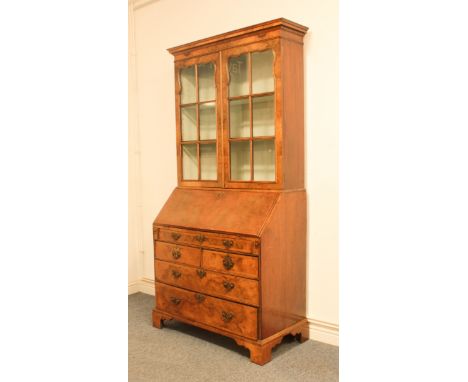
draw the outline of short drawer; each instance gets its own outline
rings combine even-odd
[[[205,240],[202,245],[209,248],[222,249],[230,251],[255,254],[260,254],[260,242],[252,238],[246,238],[242,237],[221,235],[213,234],[206,234]]]
[[[220,252],[204,249],[202,253],[202,266],[207,269],[217,271],[226,272],[235,275],[252,278],[258,278],[258,257],[252,256],[238,255],[230,253]]]
[[[190,320],[208,325],[242,336],[253,339],[257,339],[257,309],[252,307],[219,299],[199,293],[185,290],[158,283],[156,283],[156,306],[159,310]]]
[[[155,269],[156,280],[165,283],[227,299],[251,305],[258,306],[259,300],[258,281],[219,273],[210,271],[200,268],[195,268],[156,260]]]
[[[170,229],[160,228],[159,230],[158,239],[162,241],[175,243],[176,244],[182,244],[197,245],[199,246],[201,242],[196,238],[201,239],[201,236],[199,236],[193,231],[176,230]]]
[[[155,241],[155,258],[162,260],[168,261],[172,261],[176,263],[186,264],[196,266],[200,266],[201,261],[201,249],[199,248],[190,247],[177,245],[163,242]]]

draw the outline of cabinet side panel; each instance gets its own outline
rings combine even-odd
[[[288,40],[281,40],[282,73],[283,115],[283,177],[285,189],[299,189],[304,188],[304,82],[303,49],[302,43],[295,42]]]
[[[300,191],[282,193],[272,213],[271,219],[267,225],[261,238],[261,302],[262,306],[261,317],[261,330],[262,338],[266,338],[304,318],[306,313],[306,192]]]

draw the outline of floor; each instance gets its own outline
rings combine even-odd
[[[152,327],[151,310],[154,305],[154,296],[138,293],[129,296],[129,382],[164,382],[181,381],[190,382],[207,381],[292,382],[296,381],[327,382],[338,381],[338,347],[310,340],[300,344],[291,337],[286,337],[281,344],[274,348],[271,362],[263,366],[259,366],[250,362],[248,350],[239,346],[231,339],[194,327],[174,321],[165,322],[165,326],[162,330]]]

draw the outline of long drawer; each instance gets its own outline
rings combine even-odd
[[[206,270],[201,268],[197,268],[156,260],[155,267],[156,280],[165,283],[227,299],[247,304],[258,306],[259,302],[259,294],[258,281],[254,280],[220,273]]]
[[[252,307],[235,303],[204,295],[196,292],[192,292],[162,284],[156,282],[156,307],[160,310],[190,320],[202,323],[208,325],[236,334],[253,339],[257,339],[257,309]]]
[[[219,249],[236,252],[254,254],[258,255],[260,252],[260,240],[252,237],[245,237],[223,234],[218,234],[210,232],[186,230],[173,228],[163,228],[155,227],[154,230],[155,235],[154,236],[155,240],[159,240],[170,243],[195,246],[200,246],[208,248]]]

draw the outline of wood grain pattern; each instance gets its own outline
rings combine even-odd
[[[249,349],[251,362],[261,365],[271,361],[271,350],[289,333],[302,342],[309,338],[306,314],[306,194],[304,188],[304,99],[303,37],[308,28],[281,18],[169,49],[175,60],[175,83],[178,171],[179,186],[175,189],[153,223],[153,237],[155,244],[156,307],[153,311],[153,326],[162,329],[164,320],[176,319],[232,338],[240,345]],[[228,66],[230,57],[272,49],[274,56],[274,92],[267,93],[274,96],[275,114],[275,181],[263,182],[254,181],[251,167],[250,181],[234,181],[230,179],[230,162],[229,143],[231,139],[249,141],[251,164],[253,160],[252,148],[254,141],[272,137],[253,137],[252,106],[252,82],[249,81],[250,138],[229,138],[229,77]],[[207,62],[215,64],[218,177],[216,181],[186,181],[182,179],[180,108],[180,68]],[[199,129],[197,131],[197,148],[201,144]],[[252,70],[249,64],[248,75],[252,77]]]
[[[159,240],[180,245],[186,244],[187,245],[199,245],[199,243],[196,239],[198,233],[194,231],[180,230],[169,228],[159,228]]]
[[[156,283],[156,306],[159,310],[177,315],[193,321],[202,323],[253,339],[257,339],[257,309],[245,305],[239,304],[208,296],[201,298],[196,293],[158,283]]]
[[[302,45],[291,41],[281,41],[281,64],[282,108],[281,115],[276,117],[282,119],[282,147],[283,153],[282,157],[283,179],[284,189],[300,189],[304,188],[304,78],[303,55]]]
[[[274,346],[278,345],[285,336],[290,334],[296,337],[301,342],[308,340],[308,323],[306,319],[304,319],[265,339],[260,339],[256,340],[241,336],[217,327],[211,326],[201,322],[194,321],[173,313],[164,312],[154,308],[152,313],[153,325],[158,328],[163,328],[163,321],[175,319],[231,338],[239,345],[250,350],[250,361],[259,365],[263,365],[271,360],[271,351]]]
[[[174,55],[176,60],[182,60],[187,58],[218,51],[231,47],[253,42],[262,41],[280,36],[282,32],[288,32],[301,40],[303,35],[307,32],[308,28],[284,18],[279,18],[273,20],[243,28],[200,40],[168,49],[169,52]]]
[[[201,262],[201,249],[199,248],[190,247],[171,244],[163,242],[155,241],[155,258],[162,260],[183,264],[195,266],[200,266]]]
[[[258,258],[252,256],[234,255],[236,254],[215,251],[207,250],[203,250],[202,255],[202,264],[203,268],[216,271],[249,278],[258,278]]]
[[[255,192],[247,190],[241,192],[225,189],[219,190],[176,188],[171,195],[159,213],[153,224],[154,228],[161,227],[160,240],[171,240],[170,235],[165,237],[163,226],[184,227],[201,230],[236,233],[237,234],[258,236],[279,195],[273,192]],[[197,233],[193,231],[190,233],[186,231],[188,241],[184,241],[185,244],[197,244],[195,237]],[[252,253],[259,253],[254,246]],[[256,239],[252,238],[252,244]]]
[[[295,192],[282,193],[275,207],[262,235],[261,280],[261,332],[262,338],[268,337],[304,318],[306,313],[306,194],[303,190]]]
[[[304,135],[303,131],[304,117],[303,53],[302,39],[308,28],[285,19],[281,18],[169,49],[175,57],[176,77],[176,111],[177,133],[178,177],[179,187],[217,187],[247,189],[299,189],[304,187]],[[273,49],[275,58],[274,64],[275,86],[275,123],[276,181],[234,181],[230,179],[229,111],[228,92],[229,79],[228,62],[230,57],[251,52]],[[217,153],[218,181],[183,181],[182,176],[182,157],[180,147],[180,90],[179,69],[203,62],[216,62],[217,107]],[[250,155],[252,161],[252,147]]]
[[[204,231],[185,230],[177,228],[169,228],[156,226],[154,229],[158,230],[159,234],[158,233],[159,240],[180,245],[181,244],[199,247],[219,249],[231,252],[235,252],[248,253],[254,255],[259,254],[260,248],[258,239],[243,236],[220,234]]]
[[[205,270],[202,278],[199,273],[200,268],[196,268],[157,260],[155,262],[156,280],[168,284],[234,301],[240,302],[251,305],[258,306],[259,302],[259,294],[258,281]]]

